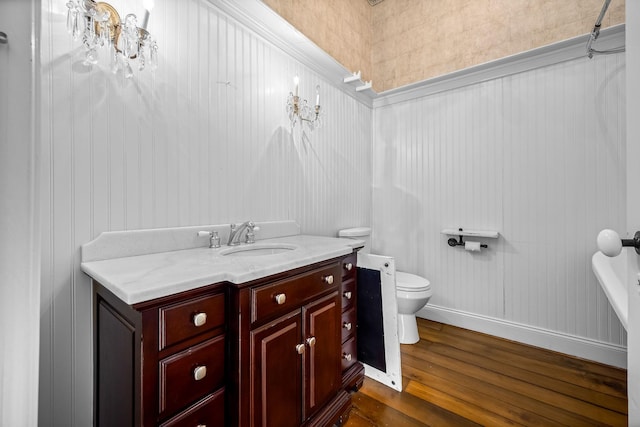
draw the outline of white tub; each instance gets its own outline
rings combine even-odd
[[[592,268],[610,303],[620,320],[626,330],[628,326],[628,297],[629,287],[633,286],[639,280],[640,266],[640,255],[636,254],[635,249],[631,248],[623,248],[622,252],[616,257],[608,257],[599,251],[594,254],[592,258]]]

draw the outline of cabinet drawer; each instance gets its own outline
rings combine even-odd
[[[161,427],[198,426],[223,426],[225,423],[225,401],[224,388],[215,393],[206,397],[206,398],[174,417],[159,426]]]
[[[341,342],[345,342],[349,338],[355,335],[356,325],[356,312],[354,307],[342,313],[341,329],[342,333],[342,338]]]
[[[340,263],[332,266],[319,269],[271,284],[259,287],[251,290],[251,319],[252,323],[275,317],[286,313],[296,308],[322,294],[339,289],[341,284]]]
[[[351,279],[343,280],[342,287],[342,310],[346,310],[354,306],[354,303],[356,299],[356,282],[355,277]]]
[[[342,274],[343,280],[349,278],[355,278],[357,269],[356,267],[357,261],[357,254],[351,254],[343,259],[341,262],[342,270]]]
[[[161,417],[168,415],[179,410],[221,387],[224,382],[224,371],[225,341],[224,336],[218,336],[159,361],[159,408]]]
[[[357,360],[357,349],[355,335],[345,342],[342,346],[342,370],[344,371],[352,366]]]
[[[215,295],[210,295],[192,299],[160,308],[159,313],[160,318],[159,333],[160,350],[199,334],[224,325],[225,319],[225,301],[224,294],[220,293]]]

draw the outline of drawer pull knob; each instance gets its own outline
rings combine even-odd
[[[307,338],[306,342],[309,347],[314,347],[316,343],[316,338],[314,337],[309,337],[311,338]]]
[[[343,295],[345,298],[350,300],[352,297],[352,293],[351,291],[347,291],[343,293]]]
[[[332,285],[334,283],[334,279],[333,275],[329,275],[324,277],[324,282],[329,285]]]
[[[197,327],[199,327],[205,324],[207,320],[207,314],[202,312],[198,313],[193,316],[193,324]]]
[[[352,328],[352,323],[350,322],[344,322],[343,324],[343,328],[347,329],[349,332]]]
[[[207,371],[207,370],[206,366],[198,366],[193,370],[194,379],[197,381],[201,380],[206,377]]]
[[[204,424],[199,424],[195,427],[208,427]]]
[[[301,355],[305,352],[305,345],[303,344],[299,344],[297,345],[296,346],[296,352]]]
[[[347,271],[351,271],[353,268],[353,264],[351,263],[346,263],[344,266],[344,267]]]
[[[285,304],[286,300],[286,296],[283,292],[282,294],[276,294],[274,298],[277,304],[280,305]]]
[[[352,359],[352,355],[349,353],[343,353],[343,356],[341,357],[347,361],[351,361]]]

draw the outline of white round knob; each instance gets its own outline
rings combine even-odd
[[[206,366],[198,366],[193,370],[194,379],[197,381],[201,380],[206,377],[207,371],[207,370]]]
[[[607,256],[614,257],[620,254],[622,249],[622,243],[620,237],[616,231],[609,229],[604,229],[598,234],[597,239],[597,246],[600,251]]]
[[[345,269],[349,271],[351,271],[353,269],[353,265],[352,263],[348,263],[344,265]]]
[[[199,327],[205,324],[207,320],[207,314],[203,312],[199,313],[198,313],[193,316],[193,322],[196,327]]]
[[[334,283],[334,279],[333,275],[329,275],[324,277],[324,280],[326,284],[331,285]]]
[[[351,291],[347,291],[343,293],[343,296],[347,299],[351,299],[352,297],[352,293]]]
[[[352,355],[348,353],[343,353],[343,359],[345,359],[347,361],[351,361],[352,359]]]
[[[344,322],[343,324],[343,328],[344,328],[349,331],[352,329],[352,323],[350,322]]]
[[[286,300],[286,294],[282,293],[284,294],[278,294],[274,297],[277,304],[280,305],[285,304]]]

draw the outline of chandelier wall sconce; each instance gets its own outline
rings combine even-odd
[[[311,131],[321,127],[322,123],[321,117],[320,94],[319,95],[320,86],[316,85],[316,99],[315,106],[311,107],[306,99],[301,99],[298,94],[299,90],[299,78],[297,75],[294,79],[294,91],[289,93],[286,107],[288,115],[292,128],[299,122],[302,124],[306,123]]]
[[[121,70],[126,79],[134,76],[130,61],[137,60],[137,69],[142,70],[148,66],[152,71],[158,68],[158,48],[156,42],[146,29],[150,12],[153,6],[153,0],[143,0],[145,11],[141,27],[138,27],[138,22],[135,14],[127,14],[123,22],[114,7],[105,2],[97,2],[93,0],[69,0],[66,5],[68,9],[67,18],[67,28],[74,40],[81,40],[86,49],[84,64],[88,66],[98,64],[98,48],[105,48],[109,54],[111,70],[114,74]]]

